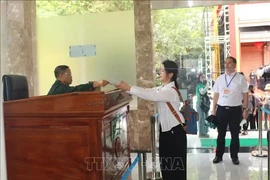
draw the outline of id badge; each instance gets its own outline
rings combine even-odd
[[[226,88],[224,89],[223,90],[223,98],[228,98],[230,93],[230,90]]]

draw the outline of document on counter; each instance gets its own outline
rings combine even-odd
[[[122,80],[115,79],[112,79],[108,80],[110,84],[115,85],[120,83],[121,81]]]

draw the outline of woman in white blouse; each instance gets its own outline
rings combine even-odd
[[[115,86],[119,89],[126,91],[131,94],[139,97],[146,100],[153,101],[156,103],[158,113],[161,126],[160,128],[159,149],[161,168],[162,175],[164,180],[186,180],[186,167],[187,145],[186,133],[182,125],[185,121],[183,116],[179,111],[180,103],[180,99],[178,94],[174,87],[179,88],[176,81],[178,72],[178,68],[177,64],[173,61],[165,60],[162,64],[160,72],[160,79],[163,85],[155,88],[147,89],[135,86],[131,86],[123,81]],[[166,102],[170,103],[177,114],[175,117],[172,112],[168,106]],[[177,120],[176,116],[178,116],[181,123]]]

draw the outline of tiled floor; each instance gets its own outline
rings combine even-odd
[[[240,165],[233,165],[231,161],[229,153],[225,153],[223,157],[223,162],[217,164],[213,164],[212,161],[215,155],[214,153],[198,153],[194,150],[193,153],[188,153],[188,157],[187,164],[188,167],[187,172],[188,176],[187,179],[190,180],[267,180],[267,169],[268,163],[267,158],[260,158],[254,157],[249,153],[240,153],[239,155]],[[139,180],[138,175],[138,165],[136,165],[132,172],[132,180]],[[151,172],[151,154],[147,154],[147,172]],[[136,156],[136,154],[132,154],[133,160]]]
[[[209,138],[199,138],[198,135],[187,135],[187,147],[189,148],[208,147],[212,147],[216,146],[217,130],[215,129],[210,129],[208,135],[209,133]],[[259,144],[258,140],[259,136],[259,133],[260,132],[252,130],[254,131],[249,131],[247,135],[243,135],[239,134],[240,141],[240,145],[244,147],[246,143],[249,146],[255,146]],[[262,135],[263,143],[264,146],[267,145],[266,141],[267,135],[267,131],[262,131]],[[231,135],[229,131],[227,131],[225,139],[229,140],[231,139]],[[252,142],[248,143],[247,142],[243,143],[246,140],[253,140]],[[208,146],[209,145],[211,146]]]
[[[244,136],[239,135],[241,147],[242,146],[244,145],[243,140],[249,141],[255,139],[255,143],[253,140],[253,145],[249,147],[247,146],[240,148],[239,158],[240,162],[240,165],[234,165],[232,164],[229,152],[229,148],[226,148],[225,153],[223,157],[223,162],[218,164],[213,164],[212,161],[215,156],[215,146],[207,147],[203,147],[202,142],[204,141],[196,135],[188,135],[187,138],[188,145],[187,166],[188,166],[187,173],[188,175],[187,180],[267,180],[268,170],[267,172],[268,161],[267,157],[258,158],[251,155],[251,151],[255,149],[258,145],[258,139],[259,131],[249,131],[248,135]],[[147,160],[146,164],[147,168],[147,172],[152,172],[152,154],[148,153],[147,156]],[[216,140],[217,134],[216,130],[211,129],[209,133],[210,137],[206,139],[215,142]],[[138,163],[134,168],[132,172],[132,180],[139,180],[138,173]],[[262,136],[264,141],[266,141],[266,137],[267,131],[263,131]],[[231,139],[230,132],[227,132],[226,139]],[[134,160],[137,155],[138,154],[132,153],[132,161]],[[157,167],[159,170],[159,165],[157,161]],[[262,149],[266,149],[265,145]]]
[[[187,145],[188,149],[187,160],[187,180],[267,180],[268,174],[268,157],[264,157],[260,158],[251,156],[251,151],[258,149],[259,141],[258,139],[259,135],[259,131],[249,131],[247,136],[239,135],[240,141],[240,153],[238,154],[240,162],[240,165],[234,165],[231,161],[229,150],[229,145],[231,137],[229,130],[226,135],[226,148],[225,153],[223,157],[223,161],[217,164],[213,164],[212,161],[215,156],[215,146],[217,135],[217,129],[210,129],[208,134],[211,137],[207,138],[200,138],[196,135],[187,135]],[[148,153],[146,162],[147,172],[152,172],[152,154]],[[267,131],[262,131],[262,149],[265,150],[267,149]],[[139,180],[138,171],[138,163],[134,168],[132,172],[132,180]],[[137,154],[132,152],[132,162],[136,158]],[[156,133],[157,146],[158,148],[158,133]],[[157,161],[157,169],[159,169],[159,165]]]

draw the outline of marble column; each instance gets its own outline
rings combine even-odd
[[[29,87],[29,95],[32,96],[37,92],[36,74],[36,37],[35,33],[36,19],[36,5],[35,1],[7,1],[1,1],[0,8],[1,34],[0,38],[1,42],[0,51],[1,62],[0,60],[1,78],[5,74],[19,74],[27,76]],[[3,115],[2,105],[3,99],[1,94],[0,103],[1,101],[0,112],[0,165],[0,180],[7,180],[6,171],[5,149]],[[1,92],[3,92],[2,82],[1,84]]]
[[[154,63],[153,40],[153,36],[151,14],[151,0],[138,1],[140,0],[134,0],[134,4],[135,38],[136,60],[136,72],[137,86],[149,88],[154,87],[154,76],[153,72],[154,68]],[[150,130],[151,132],[150,120],[150,116],[154,114],[155,107],[153,103],[142,99],[138,98],[137,103],[137,110],[133,110],[130,114],[131,118],[130,122],[130,141],[132,150],[151,150],[151,137]]]
[[[27,76],[29,87],[29,95],[32,96],[37,93],[36,70],[37,72],[36,57],[36,36],[35,32],[36,24],[36,5],[35,1],[1,1],[1,60],[1,78],[3,74],[19,74]]]

